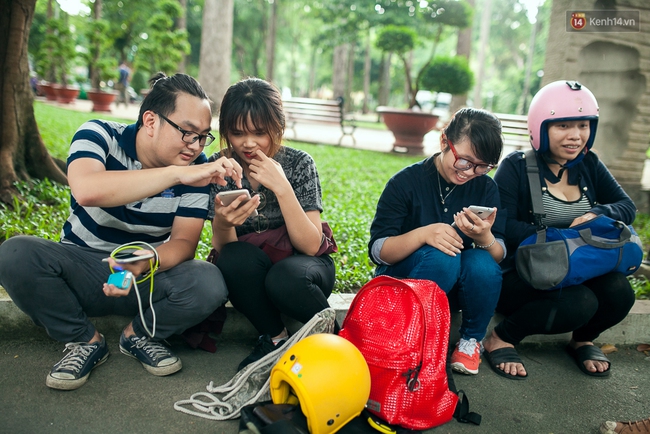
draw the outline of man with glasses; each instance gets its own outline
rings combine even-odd
[[[424,279],[434,281],[449,297],[452,308],[462,309],[462,320],[459,332],[460,338],[451,357],[451,367],[457,372],[477,375],[482,347],[481,343],[498,300],[501,284],[501,271],[498,264],[505,256],[505,213],[497,212],[501,205],[497,185],[487,174],[499,160],[503,145],[500,122],[494,115],[482,110],[463,108],[456,113],[441,133],[441,152],[403,169],[389,180],[379,200],[375,216],[370,228],[369,257],[377,264],[376,275],[387,275],[398,278]],[[497,209],[483,221],[469,206],[489,207]]]
[[[241,187],[242,170],[238,163],[225,157],[209,164],[202,150],[215,139],[210,132],[211,110],[209,98],[197,81],[183,73],[168,77],[159,72],[151,81],[153,87],[141,105],[138,122],[132,125],[96,120],[84,123],[73,136],[68,159],[68,179],[71,191],[70,215],[62,230],[59,242],[24,236],[13,237],[0,245],[0,282],[16,304],[53,338],[65,344],[67,352],[46,377],[46,386],[68,391],[78,388],[86,382],[93,368],[105,362],[108,356],[108,345],[104,337],[87,318],[114,314],[135,317],[122,331],[119,341],[120,352],[139,361],[148,372],[158,376],[169,375],[181,369],[181,361],[161,341],[202,321],[227,299],[227,291],[221,273],[213,264],[193,259],[208,209],[210,183],[225,184],[228,177]],[[154,259],[119,263],[111,256],[131,243],[138,253],[154,253]],[[138,285],[132,285],[129,274],[124,275],[125,285],[106,284],[112,270],[129,272]]]

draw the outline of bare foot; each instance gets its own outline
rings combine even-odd
[[[503,348],[513,348],[515,346],[500,339],[495,331],[492,330],[491,334],[483,340],[483,346],[486,352],[491,352]],[[519,363],[507,362],[509,363],[500,363],[497,367],[503,371],[503,372],[513,376],[526,376],[527,373],[523,364]]]
[[[608,370],[610,366],[608,362],[603,361],[591,360],[584,361],[584,367],[591,372],[604,372]],[[573,338],[568,344],[574,349],[587,345],[594,346],[593,342],[588,341],[576,342]]]

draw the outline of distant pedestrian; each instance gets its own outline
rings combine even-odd
[[[116,104],[123,103],[127,108],[129,100],[127,89],[128,91],[129,82],[131,71],[127,64],[123,61],[119,66],[118,70],[119,72],[119,78],[115,88],[119,91],[119,96]]]

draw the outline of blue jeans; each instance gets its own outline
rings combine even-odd
[[[453,290],[457,294],[459,306],[462,311],[462,321],[460,329],[460,335],[464,340],[473,338],[479,341],[483,339],[499,298],[502,279],[500,267],[486,250],[476,249],[469,249],[454,257],[448,255],[433,247],[427,245],[422,247],[403,260],[396,264],[388,266],[384,265],[378,267],[375,274],[401,278],[423,279],[434,281],[448,295]]]

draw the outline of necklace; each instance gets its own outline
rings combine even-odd
[[[454,187],[443,197],[441,186],[441,178],[439,172],[437,172],[438,178],[438,184],[439,194],[442,205],[444,205],[447,198],[454,190],[457,186],[458,185],[454,185]]]
[[[457,184],[443,197],[441,186],[441,179],[439,169],[435,172],[437,173],[438,181],[438,186],[439,194],[442,205],[444,205],[447,198],[454,190],[457,186]]]

